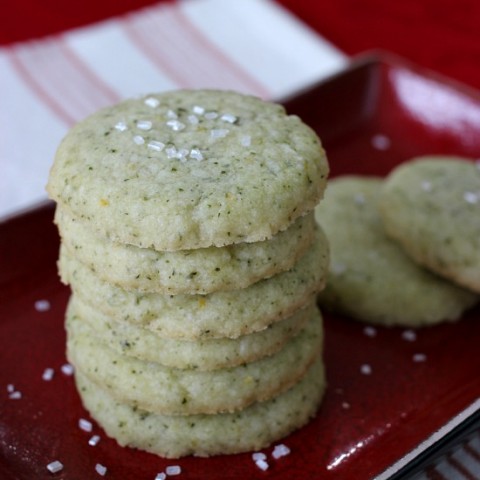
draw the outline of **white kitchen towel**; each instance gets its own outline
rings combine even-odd
[[[14,44],[0,49],[0,219],[46,198],[44,187],[56,148],[69,127],[99,108],[128,97],[175,88],[226,88],[256,95],[266,99],[279,99],[341,69],[347,60],[345,55],[271,0],[182,0],[175,2],[161,3],[91,25],[40,39]]]

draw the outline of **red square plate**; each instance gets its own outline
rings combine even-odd
[[[293,478],[356,479],[387,478],[478,409],[480,394],[478,340],[480,336],[480,309],[472,310],[457,323],[422,329],[414,335],[399,328],[376,329],[376,336],[369,336],[362,324],[337,316],[325,315],[326,331],[325,357],[329,386],[324,402],[316,418],[307,426],[282,441],[291,448],[291,455],[273,461],[270,448],[266,450],[270,467],[267,472],[259,471],[249,454],[215,457],[210,459],[188,458],[170,461],[139,451],[120,448],[95,425],[92,434],[78,428],[78,419],[90,417],[82,408],[70,376],[63,374],[65,336],[62,325],[68,290],[59,283],[56,273],[58,237],[52,222],[53,206],[48,204],[0,223],[0,477],[5,480],[52,478],[45,465],[59,459],[65,468],[53,478],[88,480],[100,478],[94,467],[98,463],[107,466],[107,479],[152,479],[168,465],[177,464],[182,467],[181,479]],[[288,110],[299,115],[319,133],[328,151],[333,176],[348,173],[384,175],[400,162],[418,154],[431,153],[451,153],[480,158],[480,97],[478,93],[395,58],[383,55],[361,59],[345,71],[286,101]],[[42,379],[45,368],[54,368],[54,376],[49,382]],[[90,446],[87,441],[93,433],[102,437],[98,445]]]

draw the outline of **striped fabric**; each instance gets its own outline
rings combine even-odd
[[[411,478],[414,480],[480,480],[480,431],[477,430],[469,435],[458,445],[449,450],[446,454],[442,455],[420,473]]]
[[[0,217],[45,198],[44,187],[57,145],[69,127],[96,110],[130,96],[177,88],[226,88],[256,95],[266,99],[277,99],[309,84],[343,67],[347,59],[342,53],[298,21],[276,4],[268,0],[244,0],[240,2],[228,2],[220,0],[185,0],[162,3],[90,26],[50,37],[11,45],[0,50],[0,90],[2,98],[0,113],[1,138],[0,143]]]

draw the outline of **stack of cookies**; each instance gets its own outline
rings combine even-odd
[[[56,220],[62,239],[59,264],[62,279],[73,291],[66,314],[68,359],[75,366],[77,385],[85,407],[117,442],[172,458],[191,454],[203,456],[260,449],[303,425],[315,414],[326,386],[321,355],[323,339],[322,320],[314,300],[324,285],[328,260],[328,244],[314,217],[314,209],[324,192],[328,170],[327,159],[314,132],[280,106],[235,93],[215,91],[178,91],[131,100],[98,112],[73,128],[59,147],[48,184],[49,195],[57,202]]]

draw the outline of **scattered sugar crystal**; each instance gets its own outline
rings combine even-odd
[[[195,114],[199,115],[203,115],[205,111],[206,110],[202,107],[197,105],[195,106],[194,106],[192,110]]]
[[[335,262],[331,264],[330,269],[333,274],[338,275],[339,275],[345,272],[347,269],[346,265],[341,263],[339,263]]]
[[[377,335],[377,331],[374,327],[370,326],[365,326],[363,330],[363,332],[366,336],[370,337],[374,337]]]
[[[148,97],[144,102],[146,105],[152,108],[155,108],[159,106],[160,102],[159,100],[153,97]]]
[[[421,182],[421,188],[426,192],[431,192],[433,187],[431,182],[426,180]]]
[[[152,126],[152,122],[148,120],[142,120],[137,122],[137,128],[141,129],[146,131],[151,130]]]
[[[61,366],[61,370],[63,374],[69,376],[73,375],[74,371],[74,369],[73,365],[67,363]]]
[[[50,463],[46,466],[47,470],[52,473],[56,473],[62,470],[63,469],[63,465],[60,461],[56,460]]]
[[[228,129],[212,129],[210,132],[210,137],[214,139],[218,138],[222,138],[228,135],[229,131]]]
[[[166,467],[165,472],[167,475],[168,476],[172,476],[179,475],[181,472],[181,467],[178,465],[172,465]]]
[[[359,193],[354,196],[354,203],[358,205],[364,205],[366,200],[364,195],[360,193]]]
[[[19,391],[14,391],[10,393],[9,394],[9,399],[21,399],[22,397],[22,393]]]
[[[169,109],[167,112],[167,118],[172,119],[177,119],[178,117],[178,115],[173,110]]]
[[[153,150],[157,151],[161,151],[165,148],[165,144],[159,141],[151,140],[147,145],[147,147]]]
[[[291,451],[289,447],[288,447],[284,444],[280,444],[275,446],[272,453],[272,457],[276,459],[289,455]]]
[[[177,153],[177,149],[176,148],[172,146],[173,147],[168,147],[165,151],[167,155],[167,157],[171,159],[172,158],[176,158]]]
[[[167,476],[164,472],[159,472],[161,473],[157,473],[157,475],[156,475],[154,480],[165,480]]]
[[[107,469],[104,465],[97,463],[95,466],[95,470],[99,475],[104,476],[106,475]]]
[[[53,379],[54,373],[54,369],[52,368],[46,368],[43,373],[42,375],[42,379],[45,381],[50,381]]]
[[[207,119],[212,120],[217,118],[218,117],[218,113],[213,111],[205,113],[204,117]]]
[[[266,460],[266,454],[262,452],[256,452],[252,453],[252,458],[255,462],[259,460]]]
[[[139,135],[137,135],[133,137],[134,144],[141,145],[145,143],[145,141],[143,137]]]
[[[408,329],[409,330],[404,330],[402,333],[402,339],[412,342],[416,340],[418,338],[414,330]]]
[[[190,152],[190,157],[194,159],[199,161],[203,160],[203,155],[199,149],[192,148]]]
[[[177,132],[182,130],[185,128],[185,124],[184,124],[178,120],[174,119],[166,121],[166,125],[170,127],[172,130]]]
[[[115,125],[115,129],[121,132],[126,131],[128,128],[125,122],[121,121]]]
[[[255,463],[257,467],[263,471],[266,471],[269,467],[268,463],[264,460],[257,460]]]
[[[377,134],[372,137],[371,142],[373,147],[379,150],[387,150],[390,146],[391,143],[389,138],[386,136],[382,134]]]
[[[347,402],[342,402],[341,407],[342,405],[342,408],[347,410],[348,409],[350,408],[350,404]]]
[[[7,392],[12,393],[15,391],[15,388],[13,384],[8,384],[6,388],[7,388]]]
[[[91,446],[95,446],[99,443],[100,439],[100,436],[98,435],[94,435],[89,439],[88,444]]]
[[[43,300],[37,300],[34,305],[36,310],[39,312],[44,312],[49,310],[50,308],[50,302],[47,300],[41,299]]]
[[[237,117],[231,114],[224,114],[219,118],[224,121],[232,124],[236,122],[237,118]]]
[[[179,149],[176,154],[176,158],[181,159],[179,160],[184,161],[189,153],[189,150],[184,148],[180,149]]]
[[[195,115],[189,115],[187,118],[189,123],[193,125],[197,125],[199,122],[199,120],[197,116]]]
[[[372,372],[372,367],[368,364],[362,364],[360,368],[361,373],[365,375],[370,375]]]
[[[240,140],[241,145],[245,147],[249,147],[251,144],[251,136],[249,135],[243,135]]]
[[[420,363],[426,361],[427,357],[425,354],[421,353],[415,353],[412,358],[414,362]]]
[[[475,204],[478,203],[479,199],[479,195],[477,193],[471,192],[465,192],[463,197],[466,202],[471,204]]]
[[[85,419],[81,418],[78,422],[78,425],[80,429],[87,432],[91,432],[93,428],[93,426],[91,422]]]

